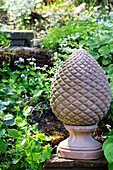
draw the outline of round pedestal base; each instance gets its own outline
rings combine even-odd
[[[76,126],[64,125],[67,130],[68,130],[70,134],[69,138],[61,142],[60,143],[57,149],[57,153],[59,157],[74,159],[97,159],[103,157],[102,147],[101,143],[100,143],[93,138],[92,136],[92,132],[96,129],[97,125],[87,126]]]

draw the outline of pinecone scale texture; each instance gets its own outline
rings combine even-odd
[[[61,66],[56,73],[53,79],[50,92],[50,102],[52,110],[54,113],[58,118],[60,120],[64,123],[70,125],[92,125],[97,123],[106,115],[110,105],[111,96],[109,83],[106,76],[104,72],[100,66],[94,58],[86,51],[82,49],[79,49],[72,53]]]

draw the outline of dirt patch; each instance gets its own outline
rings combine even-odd
[[[49,65],[47,66],[52,67],[53,65],[53,60],[50,55],[49,53],[45,52],[44,51],[39,49],[39,50],[38,52],[38,48],[36,52],[34,51],[30,51],[22,49],[20,50],[11,49],[11,50],[4,51],[0,51],[0,63],[1,65],[3,61],[5,61],[10,64],[10,66],[13,70],[14,68],[14,61],[20,60],[19,59],[20,57],[24,59],[24,64],[26,65],[30,64],[29,63],[28,59],[30,59],[34,58],[36,61],[35,60],[36,66],[37,66],[41,67],[45,65]]]

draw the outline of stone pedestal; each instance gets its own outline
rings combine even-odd
[[[108,170],[108,164],[107,160],[104,157],[99,159],[93,160],[88,160],[74,159],[70,159],[60,158],[56,155],[58,154],[53,154],[55,155],[52,155],[50,160],[46,160],[44,167],[44,170]]]
[[[50,101],[51,107],[53,112],[57,117],[60,120],[65,124],[65,128],[70,132],[70,137],[64,141],[59,144],[57,152],[59,157],[69,158],[74,159],[96,159],[102,157],[102,147],[100,143],[96,141],[92,138],[91,133],[96,127],[96,125],[99,121],[103,119],[110,107],[111,95],[110,86],[107,78],[103,70],[96,61],[88,52],[83,49],[78,49],[67,58],[64,62],[59,68],[55,74],[51,85],[50,94]]]
[[[92,136],[92,132],[96,129],[97,125],[87,126],[76,126],[64,125],[67,130],[68,130],[70,134],[69,138],[68,138],[60,143],[57,149],[57,153],[59,157],[69,158],[74,159],[95,159],[103,157],[102,147],[101,143],[100,143],[93,138]]]

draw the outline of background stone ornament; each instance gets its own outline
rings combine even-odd
[[[97,126],[96,124],[107,114],[107,110],[109,109],[110,105],[111,96],[109,83],[106,76],[104,72],[100,66],[97,62],[88,52],[83,49],[78,49],[68,57],[58,70],[55,75],[51,86],[50,95],[50,101],[52,110],[59,120],[63,121],[65,128],[70,132],[70,137],[60,143],[57,149],[58,156],[66,158],[81,159],[96,159],[102,157],[102,147],[100,143],[93,139],[91,133]]]

